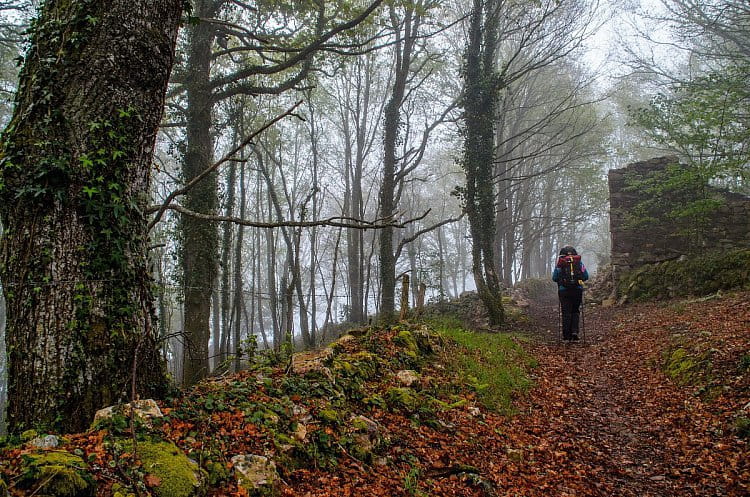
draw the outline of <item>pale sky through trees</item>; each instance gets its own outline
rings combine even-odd
[[[598,80],[599,87],[604,90],[612,87],[614,78],[626,76],[630,71],[623,62],[626,47],[632,47],[645,54],[652,54],[656,62],[664,63],[676,53],[674,47],[662,46],[646,43],[640,33],[647,33],[656,41],[668,43],[670,39],[669,28],[662,23],[647,20],[642,14],[654,15],[664,10],[660,0],[603,0],[599,8],[599,20],[601,26],[586,43],[585,61],[592,70],[599,73]]]

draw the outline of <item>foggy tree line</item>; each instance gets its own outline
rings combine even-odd
[[[14,9],[0,28],[4,91],[15,88],[14,59],[25,50],[40,51],[66,15],[80,27],[65,56],[40,69],[27,54],[24,66],[27,75],[46,70],[61,77],[48,90],[21,80],[14,118],[3,137],[3,202],[27,198],[37,226],[47,222],[38,253],[62,255],[72,266],[69,285],[61,282],[50,255],[13,267],[27,240],[20,233],[17,248],[11,248],[17,219],[3,206],[2,284],[6,298],[0,320],[8,318],[6,342],[14,344],[9,363],[12,430],[35,422],[75,430],[75,421],[51,417],[50,411],[70,418],[76,395],[59,400],[51,387],[32,408],[18,400],[18,369],[34,363],[20,355],[38,346],[28,343],[29,325],[49,317],[50,302],[73,313],[58,318],[39,340],[81,346],[84,381],[63,371],[46,379],[30,373],[33,391],[64,378],[77,391],[100,404],[158,392],[164,374],[151,350],[159,350],[176,382],[188,386],[213,373],[237,370],[257,351],[319,346],[349,326],[393,319],[397,307],[396,288],[408,275],[413,306],[421,292],[436,301],[478,289],[496,322],[503,320],[500,292],[525,278],[548,277],[558,245],[572,242],[606,263],[605,170],[653,144],[648,129],[623,131],[624,109],[607,107],[596,76],[583,60],[584,44],[601,22],[599,2],[586,0],[511,2],[500,0],[457,0],[294,2],[197,0],[175,17],[183,2],[162,2],[173,17],[161,28],[176,35],[174,48],[139,60],[136,46],[125,47],[135,58],[123,90],[149,83],[149,103],[163,97],[163,105],[114,99],[82,113],[57,89],[84,84],[69,80],[56,64],[77,62],[91,72],[85,50],[102,23],[117,20],[92,2],[43,3],[28,45],[19,36],[33,11],[31,2],[1,2],[0,9]],[[62,102],[90,134],[79,142],[58,138],[59,154],[72,162],[48,166],[47,151],[38,149],[35,178],[22,175],[10,160],[23,123],[32,132],[48,133],[50,123],[28,120],[37,101]],[[666,16],[692,40],[706,40],[703,55],[728,53],[717,42],[735,43],[732,61],[744,60],[731,15],[718,30],[705,29],[715,2],[696,2],[707,9],[705,17],[681,17],[679,9],[695,2],[670,0]],[[49,240],[83,210],[87,214],[73,235],[94,254],[95,265]],[[171,78],[161,86],[144,71],[142,60],[159,61]],[[123,157],[134,178],[107,178],[105,173]],[[113,347],[110,364],[98,365],[87,356]],[[146,127],[134,126],[129,139],[117,123],[133,116]],[[647,105],[622,86],[617,99]],[[153,116],[163,113],[158,135],[152,134]],[[104,385],[96,396],[87,394],[95,380]],[[125,213],[122,220],[107,218],[107,209]],[[101,130],[118,143],[96,142]],[[39,315],[24,325],[18,316],[31,312]],[[5,99],[3,122],[11,120],[11,107]],[[650,77],[652,88],[667,88],[666,82]],[[18,280],[32,267],[39,277]],[[153,167],[142,158],[153,149]],[[129,279],[131,287],[107,284]],[[33,360],[56,362],[41,354]]]
[[[461,217],[463,197],[449,193],[464,186],[461,165],[462,135],[457,123],[461,118],[460,83],[454,80],[464,72],[463,53],[445,48],[460,45],[468,4],[458,4],[453,11],[439,2],[414,2],[401,8],[390,4],[360,29],[370,45],[359,47],[360,54],[332,52],[316,67],[311,67],[305,88],[216,107],[214,122],[225,128],[218,136],[242,136],[236,129],[251,120],[278,114],[302,97],[306,101],[295,111],[305,120],[292,118],[279,123],[250,147],[245,158],[219,171],[215,193],[222,198],[223,215],[267,222],[312,220],[338,216],[382,221],[397,216],[407,227],[375,230],[283,227],[273,230],[243,226],[244,247],[237,246],[240,226],[227,222],[212,228],[212,237],[221,237],[221,248],[211,252],[219,274],[177,283],[181,268],[161,269],[161,274],[176,274],[175,287],[183,286],[215,287],[201,300],[213,314],[199,341],[207,348],[209,328],[213,334],[211,349],[200,354],[211,360],[206,372],[251,346],[280,348],[288,336],[307,347],[331,338],[333,322],[364,323],[371,316],[392,315],[396,307],[395,290],[398,276],[409,273],[414,301],[423,282],[434,299],[454,296],[475,285],[466,271],[471,267],[471,244],[467,239],[467,220]],[[593,108],[596,98],[583,69],[574,60],[562,61],[578,47],[588,23],[574,21],[587,6],[578,3],[561,7],[553,2],[535,12],[520,8],[513,14],[525,22],[522,33],[507,19],[503,37],[507,84],[500,88],[507,111],[503,122],[509,146],[503,161],[493,161],[489,185],[509,200],[498,230],[508,245],[489,237],[506,262],[502,276],[505,287],[524,277],[540,277],[549,271],[550,250],[564,237],[575,238],[577,222],[602,206],[600,161],[607,129],[597,127],[601,118]],[[171,312],[172,350],[179,357],[182,344],[192,341],[186,313]],[[163,157],[166,168],[175,168],[185,159],[179,148],[189,148],[179,127],[166,128],[174,153]],[[510,117],[514,109],[529,109],[528,101],[513,103],[513,91],[546,96],[522,117]],[[518,195],[556,171],[545,195]],[[567,181],[585,183],[587,191],[578,190],[579,199],[559,197]],[[239,193],[239,173],[256,185]],[[545,71],[535,79],[551,85],[543,89],[534,88],[532,74]],[[240,216],[237,198],[246,199],[246,215]],[[531,144],[542,132],[548,136],[545,142]],[[248,259],[257,264],[253,270],[241,266]],[[181,221],[174,220],[174,228],[179,234]],[[492,196],[490,203],[494,210],[498,197]],[[533,250],[544,239],[545,249]],[[235,40],[225,40],[229,52]],[[253,337],[254,343],[243,342],[243,337]],[[236,257],[228,258],[231,244]]]

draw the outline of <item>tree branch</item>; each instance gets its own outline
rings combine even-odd
[[[406,244],[410,243],[418,238],[422,235],[434,230],[442,226],[461,220],[465,215],[464,211],[459,217],[446,219],[416,232],[412,236],[405,238],[400,241],[395,254],[395,259],[398,260],[402,251]]]
[[[382,218],[370,221],[341,216],[336,216],[321,220],[303,221],[289,221],[267,222],[254,221],[230,216],[223,216],[204,214],[193,211],[176,204],[170,204],[158,207],[165,210],[172,210],[188,216],[203,220],[217,222],[228,222],[244,226],[262,228],[301,227],[330,226],[344,228],[349,228],[366,230],[371,229],[398,228],[403,228],[412,223],[423,219],[429,214],[429,210],[417,218],[412,218],[402,222],[397,222],[392,219]],[[444,224],[451,221],[446,221],[440,225]]]
[[[238,145],[219,160],[189,181],[185,186],[170,193],[160,207],[151,207],[147,209],[147,213],[157,212],[154,218],[149,224],[147,230],[150,231],[160,220],[165,211],[169,208],[173,200],[178,196],[183,195],[223,164],[231,160],[236,153],[252,142],[252,140],[279,121],[288,116],[294,115],[293,111],[302,103],[301,99],[285,112],[277,116],[249,135]]]

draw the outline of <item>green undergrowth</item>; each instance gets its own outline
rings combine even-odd
[[[67,497],[86,497],[94,494],[93,479],[88,471],[89,467],[81,457],[62,451],[40,451],[24,456],[25,467],[15,487],[32,495]]]
[[[705,400],[710,400],[716,397],[723,388],[720,374],[715,374],[715,360],[719,351],[715,348],[718,344],[713,343],[712,333],[708,330],[698,331],[682,326],[673,326],[668,345],[661,353],[658,360],[658,366],[669,379],[678,385],[692,389],[694,394]],[[675,311],[678,315],[684,312],[678,304],[673,304],[668,307]]]
[[[750,249],[727,252],[711,252],[655,264],[650,264],[623,275],[618,285],[618,293],[631,301],[644,301],[684,296],[704,296],[727,290],[750,290]]]
[[[467,409],[477,403],[502,413],[513,412],[513,400],[532,385],[526,373],[535,363],[509,334],[472,333],[454,322],[444,320],[433,326],[421,323],[406,323],[369,329],[364,334],[345,337],[320,351],[307,353],[319,360],[314,367],[295,372],[294,359],[299,355],[258,360],[247,370],[230,376],[208,379],[163,405],[165,417],[134,423],[119,412],[91,428],[103,438],[99,448],[60,447],[86,456],[86,462],[70,454],[65,461],[28,462],[22,467],[0,465],[0,477],[26,475],[25,488],[38,488],[41,479],[56,475],[57,495],[86,495],[102,482],[100,473],[90,472],[89,461],[107,469],[106,482],[114,481],[111,495],[123,497],[148,494],[164,497],[189,497],[203,495],[228,495],[235,491],[240,477],[232,460],[233,456],[262,455],[269,458],[278,477],[287,480],[296,469],[335,471],[343,459],[355,459],[367,465],[399,465],[399,461],[411,454],[403,430],[405,418],[408,432],[420,426],[450,433],[455,429],[456,416],[469,416]],[[277,487],[270,486],[256,491],[273,496]]]
[[[667,376],[679,385],[702,386],[706,388],[711,379],[711,372],[712,364],[710,351],[704,351],[696,350],[688,346],[674,345],[662,354],[662,369]]]
[[[161,441],[154,442],[150,441],[140,441],[136,449],[140,463],[141,476],[150,476],[158,478],[159,484],[152,489],[152,494],[156,497],[178,497],[203,495],[205,486],[203,481],[208,472],[200,469],[197,463],[191,460],[173,443]],[[126,440],[122,442],[127,451],[134,451],[132,443]]]
[[[478,400],[487,408],[506,414],[514,414],[513,400],[527,391],[533,384],[528,374],[529,369],[537,366],[538,362],[527,354],[512,334],[500,333],[475,332],[467,330],[456,321],[449,318],[432,322],[433,326],[441,335],[455,344],[446,355],[447,365],[463,378],[468,386],[476,391]]]

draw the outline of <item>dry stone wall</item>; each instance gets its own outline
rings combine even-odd
[[[616,289],[619,275],[644,265],[693,255],[706,250],[730,250],[750,247],[750,197],[705,186],[711,197],[720,199],[720,206],[710,213],[701,231],[701,237],[696,237],[687,221],[680,222],[667,214],[680,207],[690,200],[684,191],[677,195],[659,198],[658,211],[649,213],[649,222],[639,225],[633,223],[633,214],[652,198],[647,189],[634,188],[633,184],[648,178],[658,178],[668,166],[678,164],[677,158],[668,156],[631,164],[625,168],[611,170],[608,177],[610,194],[610,228],[612,247],[611,260]]]

